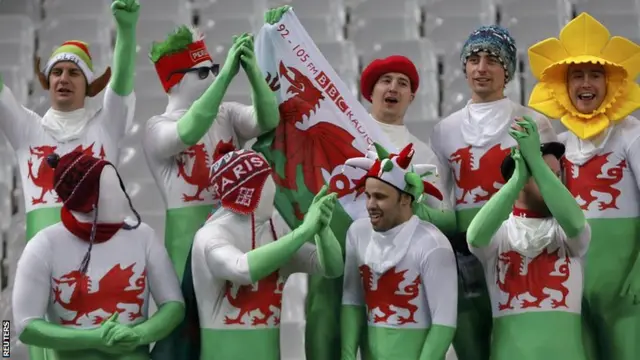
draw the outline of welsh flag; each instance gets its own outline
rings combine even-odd
[[[338,240],[344,245],[347,230],[353,219],[367,216],[363,195],[355,190],[355,181],[365,175],[363,171],[343,166],[348,158],[365,156],[368,150],[373,150],[372,144],[376,142],[388,149],[395,149],[365,109],[342,81],[320,52],[291,9],[290,10],[274,25],[265,24],[257,36],[255,44],[255,51],[260,68],[278,100],[281,119],[276,130],[259,138],[253,148],[264,155],[276,171],[273,175],[278,189],[275,202],[277,209],[292,229],[300,225],[316,193],[328,182],[331,191],[338,194],[339,204],[336,208],[331,226]],[[306,347],[307,359],[335,360],[340,358],[339,325],[339,314],[342,290],[342,278],[330,280],[318,276],[309,278],[306,314]]]

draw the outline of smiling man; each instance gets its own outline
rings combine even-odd
[[[413,214],[412,203],[424,193],[440,196],[439,190],[422,181],[421,175],[433,165],[425,164],[411,164],[414,152],[409,144],[397,154],[390,154],[383,148],[375,143],[377,155],[375,159],[370,157],[349,159],[345,165],[362,169],[368,172],[356,186],[364,188],[369,219],[364,218],[354,221],[347,232],[345,270],[341,318],[342,360],[355,360],[359,347],[364,359],[371,360],[396,359],[414,359],[421,360],[444,359],[455,333],[457,292],[455,259],[451,246],[444,235],[432,224]],[[363,332],[367,335],[364,341],[361,336]]]
[[[622,37],[613,37],[605,27],[590,15],[583,13],[564,26],[558,37],[544,40],[528,49],[532,73],[540,80],[529,98],[529,106],[552,118],[559,119],[568,128],[564,166],[566,185],[583,210],[592,230],[591,245],[587,254],[587,266],[585,270],[585,306],[582,312],[595,332],[597,359],[636,360],[640,351],[640,274],[640,152],[640,121],[629,115],[640,108],[640,86],[635,82],[640,70],[640,65],[636,60],[640,55],[640,46]]]
[[[509,135],[508,131],[515,118],[528,115],[536,122],[543,142],[556,141],[556,136],[547,118],[505,97],[504,93],[505,85],[516,76],[516,49],[515,42],[506,29],[494,25],[482,27],[472,32],[461,51],[461,60],[471,93],[471,99],[464,108],[452,114],[437,124],[431,137],[431,145],[442,167],[438,171],[446,196],[450,196],[454,205],[458,234],[451,238],[457,258],[459,279],[458,326],[453,344],[459,360],[489,360],[491,325],[491,309],[481,264],[470,252],[466,240],[466,229],[479,210],[504,183],[500,170],[501,163],[515,142]]]

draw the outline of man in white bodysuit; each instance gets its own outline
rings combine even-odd
[[[212,167],[212,191],[221,204],[195,236],[191,258],[191,268],[199,316],[202,359],[248,359],[260,354],[259,359],[280,360],[279,334],[282,293],[287,277],[294,273],[320,274],[329,278],[342,276],[344,266],[341,247],[329,226],[336,200],[336,194],[326,195],[327,185],[318,193],[303,222],[297,229],[291,231],[274,207],[276,187],[271,174],[272,170],[265,159],[251,150],[230,151],[231,146],[219,146],[216,151],[220,157]],[[315,238],[315,244],[308,242]]]
[[[3,82],[0,74],[0,128],[15,151],[22,182],[26,211],[27,241],[43,228],[60,221],[60,199],[56,197],[53,186],[53,171],[46,163],[46,157],[54,152],[64,154],[74,150],[83,151],[89,155],[109,160],[117,165],[119,153],[118,143],[123,138],[134,113],[134,102],[136,27],[140,6],[137,0],[115,0],[112,5],[117,34],[113,58],[113,77],[110,67],[100,76],[95,75],[88,44],[75,40],[67,41],[54,51],[41,71],[39,57],[35,65],[38,79],[43,88],[48,91],[51,107],[42,118],[37,114],[19,104],[9,88]],[[86,106],[86,97],[96,97],[105,88],[103,104],[99,110]]]
[[[352,223],[347,234],[345,271],[341,321],[342,351],[341,360],[355,360],[358,347],[368,360],[398,359],[415,359],[419,360],[444,359],[455,334],[457,306],[457,289],[455,256],[447,238],[433,225],[413,214],[411,202],[418,200],[425,192],[438,197],[439,191],[422,180],[421,174],[434,165],[410,165],[414,152],[409,145],[397,154],[390,154],[376,144],[378,159],[360,158],[347,160],[346,165],[366,169],[367,175],[357,184],[364,187],[370,219],[359,219]],[[361,336],[366,323],[367,335],[364,341]]]

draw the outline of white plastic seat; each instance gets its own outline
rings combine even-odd
[[[165,94],[164,90],[161,83],[156,71],[154,67],[151,66],[147,67],[136,68],[135,88],[137,96],[150,97],[157,96],[159,97]]]
[[[32,20],[28,17],[24,15],[9,15],[4,13],[1,8],[3,3],[0,0],[0,34],[2,34],[2,42],[18,42],[30,45],[30,48],[33,49],[34,28]]]
[[[153,179],[144,154],[141,143],[134,147],[123,147],[120,152],[120,161],[118,166],[118,170],[123,179],[123,183],[127,184],[132,181],[136,181]],[[129,195],[133,198],[134,194],[132,194],[131,189],[127,188]],[[146,199],[150,201],[153,199]]]
[[[145,94],[138,94],[136,101],[137,105],[135,110],[134,123],[143,128],[137,130],[132,128],[132,132],[138,131],[142,133],[148,120],[155,116],[163,114],[165,112],[168,101],[167,95],[153,96],[148,96]]]
[[[425,3],[425,11],[428,16],[443,17],[459,17],[463,16],[468,17],[472,16],[481,17],[487,17],[487,21],[493,21],[494,13],[493,15],[494,8],[491,0],[423,0]]]
[[[360,54],[363,49],[371,49],[377,44],[389,42],[408,40],[421,38],[420,37],[418,24],[401,17],[391,17],[387,18],[382,18],[366,20],[367,19],[361,19],[352,24],[349,29],[348,39],[355,43]]]
[[[419,22],[421,15],[421,10],[418,1],[414,0],[396,0],[392,1],[384,0],[368,0],[358,4],[351,9],[351,13],[352,19],[373,19],[389,17],[400,17]]]
[[[164,210],[164,206],[160,190],[151,176],[151,172],[143,178],[129,178],[128,180],[124,180],[126,189],[131,199],[134,206],[139,213],[157,212],[159,208]],[[142,221],[147,221],[145,216]]]
[[[35,0],[4,0],[0,2],[0,14],[7,15],[25,15],[35,21],[40,20],[42,13],[42,9],[39,2]]]
[[[247,15],[251,16],[262,17],[267,10],[267,2],[264,0],[244,0],[240,1],[236,0],[201,0],[196,2],[192,5],[198,9],[198,13],[201,19],[210,20],[210,19],[214,20],[229,17],[246,17]]]
[[[2,50],[0,53],[0,66],[18,66],[23,69],[25,75],[33,69],[32,65],[33,63],[33,53],[28,50],[32,50],[20,43],[5,43],[0,40],[0,47]]]
[[[418,138],[419,140],[428,145],[430,144],[430,137],[434,127],[437,123],[438,117],[432,119],[430,118],[409,118],[405,116],[404,124],[411,134]]]
[[[337,20],[342,26],[345,22],[346,18],[346,12],[345,5],[343,0],[318,0],[314,1],[302,0],[277,0],[269,2],[269,8],[285,5],[290,5],[295,13],[297,17],[328,17]]]
[[[64,17],[73,16],[101,16],[108,19],[111,15],[110,7],[111,3],[106,1],[68,0],[44,0],[43,7],[44,13],[46,18]]]
[[[48,21],[39,29],[38,34],[40,46],[38,48],[38,54],[44,58],[48,58],[53,50],[66,41],[73,40],[79,40],[88,43],[90,52],[92,52],[93,48],[101,46],[111,48],[111,29],[100,26],[98,17],[75,17],[71,18],[59,18]]]
[[[358,72],[358,58],[355,46],[351,41],[335,41],[333,42],[326,42],[316,43],[319,50],[335,71],[340,72]]]
[[[27,104],[29,91],[27,79],[25,77],[22,68],[17,66],[0,66],[0,72],[3,77],[3,81],[6,86],[10,88],[16,99],[20,104],[25,105]]]
[[[205,40],[208,46],[214,46],[218,43],[227,43],[232,42],[233,36],[238,36],[244,33],[252,33],[256,34],[260,26],[256,26],[257,18],[245,16],[243,17],[226,18],[214,20],[207,20],[201,19],[200,29],[205,33]]]
[[[449,82],[443,89],[442,114],[443,117],[448,115],[458,110],[466,105],[466,103],[470,97],[470,91],[467,84],[466,78],[462,76],[458,76]]]
[[[188,0],[154,0],[152,1],[145,1],[141,4],[140,19],[173,19],[176,23],[183,24],[192,24],[192,12],[191,12]]]
[[[600,14],[595,18],[606,27],[612,36],[619,36],[636,39],[640,36],[640,19],[637,11],[632,10],[626,13],[608,14]]]
[[[386,57],[393,55],[402,55],[407,57],[412,60],[417,67],[423,70],[437,71],[437,61],[436,54],[434,50],[434,46],[430,40],[422,38],[418,39],[395,41],[375,44],[371,50],[363,52],[363,66],[367,66],[373,60]]]
[[[148,45],[153,41],[159,42],[164,40],[168,34],[172,33],[180,24],[171,19],[140,19],[137,26],[136,38],[139,44],[145,44],[148,49]]]
[[[547,38],[552,37],[557,37],[561,29],[564,25],[557,17],[539,16],[535,16],[525,17],[523,16],[518,18],[510,18],[505,25],[516,42],[516,47],[521,52],[526,52],[530,46]]]
[[[514,102],[521,104],[523,103],[523,98],[521,78],[520,74],[516,74],[510,82],[506,85],[504,93],[506,97],[510,98]]]
[[[599,19],[600,15],[607,14],[627,14],[638,13],[640,4],[635,0],[611,0],[607,1],[591,0],[582,0],[576,1],[575,8],[576,6],[577,15],[585,11],[597,19]]]
[[[335,19],[324,16],[320,16],[318,17],[298,17],[300,22],[314,42],[324,42],[341,41],[344,37],[344,33],[342,25]]]
[[[555,16],[559,16],[563,18],[567,18],[571,11],[571,3],[567,0],[538,0],[534,1],[522,0],[501,0],[500,4],[503,22],[506,19],[513,17],[517,18],[522,16],[526,17],[537,16],[546,16],[550,17]]]
[[[483,25],[488,25],[487,21],[476,15],[470,15],[468,16],[428,17],[425,27],[426,37],[431,40],[437,52],[442,55],[451,54],[459,54],[462,46],[471,33]]]

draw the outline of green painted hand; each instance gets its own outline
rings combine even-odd
[[[518,144],[520,152],[525,159],[529,159],[533,156],[540,156],[541,152],[540,148],[541,146],[540,138],[536,124],[530,117],[526,116],[522,118],[518,118],[515,123],[509,130],[509,134],[515,139]]]
[[[128,29],[134,28],[138,20],[139,16],[140,5],[138,0],[114,0],[111,6],[112,12],[118,27]]]
[[[334,193],[327,195],[328,187],[325,185],[314,198],[312,203],[304,219],[302,226],[305,226],[309,230],[311,234],[316,234],[325,227],[329,226],[335,206],[337,195]]]
[[[140,334],[133,328],[124,325],[120,325],[111,329],[108,335],[108,343],[112,348],[112,349],[121,353],[126,353],[131,352],[140,345],[142,344],[142,340],[143,336]]]
[[[233,43],[231,47],[228,52],[227,57],[221,71],[222,74],[226,74],[229,76],[234,77],[238,74],[240,67],[240,57],[242,53],[241,49],[246,39],[251,35],[247,33],[241,34],[243,35],[233,37]]]
[[[264,16],[265,23],[267,24],[271,24],[272,25],[280,21],[283,15],[291,8],[289,5],[285,5],[280,7],[271,9],[266,12]]]

